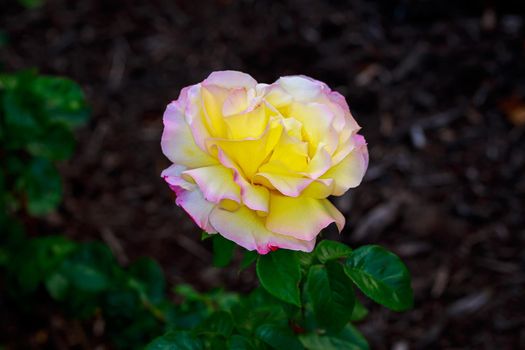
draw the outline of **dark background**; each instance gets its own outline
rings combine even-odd
[[[78,133],[79,144],[75,156],[60,167],[65,179],[65,200],[59,211],[34,224],[33,234],[62,232],[77,240],[102,239],[111,246],[123,264],[145,254],[160,260],[171,282],[190,282],[203,291],[218,286],[245,291],[255,283],[251,272],[238,275],[236,269],[220,270],[211,267],[211,255],[208,242],[201,243],[199,230],[174,204],[169,190],[158,175],[168,164],[159,147],[164,106],[177,97],[180,88],[201,81],[213,70],[236,69],[250,73],[260,82],[270,83],[283,74],[306,74],[323,81],[344,95],[369,144],[370,168],[362,185],[336,201],[349,220],[341,239],[353,246],[370,243],[385,245],[402,257],[412,272],[416,301],[414,310],[398,314],[368,303],[372,313],[360,326],[374,349],[525,349],[525,41],[524,2],[520,1],[284,1],[189,1],[161,0],[139,1],[48,1],[40,8],[28,10],[13,1],[0,1],[0,28],[9,41],[0,54],[7,72],[37,66],[42,73],[68,76],[81,84],[93,109],[91,122]],[[65,322],[58,313],[36,313],[31,323],[15,324],[10,332],[39,348],[42,331],[69,337],[81,331],[83,348],[94,348],[100,341],[93,338],[90,323]]]

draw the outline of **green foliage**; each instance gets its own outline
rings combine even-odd
[[[243,257],[241,264],[240,269],[243,270],[247,268],[251,265],[256,261],[258,257],[258,253],[255,251],[245,251]]]
[[[363,320],[367,316],[369,312],[367,308],[360,302],[358,298],[356,298],[355,301],[354,307],[352,311],[352,316],[351,314],[350,321],[353,322],[357,322]]]
[[[146,347],[146,350],[199,350],[203,349],[203,342],[193,336],[189,332],[179,331],[173,331],[168,333],[163,336],[156,339]]]
[[[312,305],[317,320],[319,325],[324,328],[334,330],[340,330],[350,321],[355,301],[352,282],[345,274],[341,265],[337,263],[330,263],[325,266],[321,265],[312,266],[309,271],[307,279],[307,287],[308,297]]]
[[[213,265],[217,267],[225,267],[229,265],[233,257],[234,252],[237,245],[233,242],[224,238],[220,235],[216,234],[213,238]]]
[[[346,245],[339,242],[328,240],[322,240],[316,247],[314,251],[315,256],[321,263],[325,263],[331,260],[337,260],[341,258],[348,257],[352,253],[352,249]]]
[[[301,306],[299,284],[301,277],[301,271],[299,258],[294,251],[284,250],[278,250],[269,254],[260,256],[258,259],[256,268],[258,277],[263,287],[272,295],[286,302],[299,306]]]
[[[19,3],[25,7],[29,9],[36,8],[42,6],[44,2],[44,0],[18,0]]]
[[[247,296],[237,295],[227,307],[214,303],[217,297],[199,293],[191,288],[179,286],[178,291],[192,301],[206,305],[192,327],[190,340],[200,339],[203,343],[195,343],[205,349],[346,349],[369,350],[368,342],[350,322],[362,320],[369,312],[354,295],[354,284],[374,300],[390,306],[397,305],[398,297],[388,301],[389,295],[378,295],[363,287],[362,279],[354,278],[365,274],[376,279],[377,285],[388,285],[388,291],[404,300],[410,297],[406,295],[407,281],[406,269],[393,254],[377,247],[363,247],[353,251],[340,243],[326,241],[320,243],[312,254],[284,250],[280,250],[258,257],[256,271],[262,285]],[[179,338],[169,342],[165,336],[156,340],[165,346],[177,346]],[[395,281],[401,275],[401,281]],[[378,259],[383,262],[375,264]]]
[[[364,246],[355,250],[346,261],[345,266],[345,271],[362,292],[373,300],[395,311],[401,311],[409,309],[413,306],[413,296],[410,284],[410,276],[407,268],[397,256],[383,248],[378,246],[370,245],[372,246]]]
[[[33,158],[28,164],[26,168],[19,178],[15,185],[15,189],[21,193],[25,192],[27,203],[27,209],[30,214],[36,216],[45,214],[57,207],[61,200],[62,196],[62,185],[59,173],[51,162],[42,158]]]
[[[81,125],[86,122],[89,112],[82,90],[77,84],[67,79],[37,75],[33,69],[17,73],[0,75],[0,140],[2,147],[2,162],[0,188],[1,206],[6,210],[15,211],[24,206],[30,214],[36,216],[44,215],[55,209],[60,202],[62,194],[61,180],[54,163],[55,161],[64,160],[70,157],[74,150],[73,128]]]
[[[369,346],[366,340],[356,328],[349,324],[341,332],[337,333],[321,335],[317,333],[310,333],[299,336],[299,338],[304,347],[309,350],[338,350],[342,349],[355,350],[368,350]]]
[[[280,327],[275,325],[269,324],[265,324],[257,328],[256,333],[257,337],[267,344],[276,349],[302,350],[303,347],[297,337],[289,327]]]

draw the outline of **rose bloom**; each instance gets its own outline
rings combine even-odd
[[[179,98],[168,105],[163,117],[164,127],[161,144],[163,153],[173,164],[160,174],[176,194],[176,204],[182,207],[205,232],[219,234],[249,250],[256,250],[262,255],[279,248],[311,252],[315,245],[316,237],[322,229],[334,222],[342,230],[346,219],[326,197],[343,195],[348,189],[359,185],[368,165],[368,153],[365,139],[357,133],[360,128],[352,116],[344,97],[321,82],[305,76],[283,76],[271,85],[258,83],[250,75],[235,71],[217,71],[201,83],[182,89]]]

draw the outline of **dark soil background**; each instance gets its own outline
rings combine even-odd
[[[223,271],[211,267],[210,245],[199,241],[200,231],[173,202],[170,192],[158,175],[168,164],[159,147],[164,106],[177,97],[180,88],[203,80],[212,70],[235,69],[251,73],[259,82],[272,82],[281,75],[306,74],[323,81],[345,96],[369,144],[370,166],[364,184],[336,201],[349,220],[341,239],[353,246],[371,243],[384,245],[402,257],[412,272],[416,301],[414,310],[398,314],[369,303],[371,315],[360,326],[374,349],[525,349],[525,12],[524,1],[342,1],[241,1],[227,0],[205,1],[160,0],[138,1],[59,1],[49,0],[39,9],[27,10],[12,1],[0,1],[0,26],[9,40],[0,53],[0,60],[8,71],[37,66],[42,73],[68,76],[83,85],[93,110],[91,122],[78,133],[79,144],[75,156],[61,166],[66,188],[65,200],[59,211],[38,224],[38,234],[61,232],[77,240],[102,239],[111,246],[123,264],[144,255],[159,259],[172,283],[189,282],[204,290],[221,285],[243,291],[253,285],[252,273],[238,275],[235,268]],[[71,336],[87,325],[62,320],[58,315],[36,316],[34,324],[12,324],[16,334],[28,338],[36,349],[47,332]],[[81,348],[95,348],[87,330]]]

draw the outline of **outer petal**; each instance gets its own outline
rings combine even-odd
[[[277,84],[273,84],[268,88],[267,92],[264,97],[265,101],[271,105],[278,109],[284,107],[289,104],[293,101],[293,97]]]
[[[265,186],[272,189],[274,188],[284,195],[294,197],[298,197],[304,189],[314,181],[312,179],[294,175],[279,174],[266,172],[258,172],[254,178],[254,182]]]
[[[324,174],[321,178],[328,179],[333,178],[335,183],[333,194],[337,196],[344,194],[349,188],[357,187],[361,182],[368,166],[369,157],[366,143],[363,136],[359,135],[354,135],[355,147],[340,163],[333,167]]]
[[[203,83],[203,85],[215,85],[229,89],[236,88],[254,88],[257,84],[256,80],[248,74],[242,72],[230,70],[220,71],[212,72],[208,77]]]
[[[210,217],[210,221],[214,228],[223,236],[228,239],[249,250],[256,250],[261,254],[266,254],[271,250],[277,248],[281,248],[311,252],[315,244],[315,238],[309,241],[301,240],[289,236],[277,234],[268,230],[264,225],[264,220],[246,207],[241,207],[237,211],[232,212],[217,208],[212,211]]]
[[[282,77],[277,80],[276,84],[280,86],[297,101],[312,101],[319,97],[322,91],[326,86],[325,84],[305,76],[295,75],[297,76],[288,76]]]
[[[162,151],[171,162],[182,165],[190,168],[199,167],[215,164],[218,162],[201,150],[196,144],[189,127],[186,123],[183,112],[181,108],[181,102],[176,101],[169,104],[164,114],[164,130],[162,136],[161,143]]]
[[[209,218],[210,214],[216,205],[205,200],[202,194],[199,189],[196,189],[192,191],[182,191],[177,194],[176,203],[179,206],[183,208],[200,228],[209,233],[215,233],[217,232],[214,227],[210,223]]]
[[[302,196],[295,198],[271,194],[270,199],[270,211],[266,219],[266,228],[276,233],[293,236],[298,239],[307,240],[311,240],[315,238],[322,229],[335,222],[341,232],[345,222],[344,216],[326,199],[315,199]]]
[[[204,167],[185,171],[181,174],[186,177],[189,177],[195,181],[203,194],[206,200],[213,203],[220,203],[221,200],[225,199],[229,199],[238,203],[241,203],[240,189],[233,179],[233,171],[221,165],[216,165],[214,166]]]
[[[194,137],[195,142],[199,148],[206,152],[207,152],[205,145],[205,140],[211,137],[210,133],[207,128],[206,113],[203,106],[201,89],[202,91],[201,83],[188,88],[187,93],[187,98],[188,102],[185,107],[184,113],[186,121],[189,126]]]
[[[224,117],[226,117],[240,113],[248,108],[248,98],[246,89],[239,88],[231,91],[228,96],[224,102],[222,106],[222,113]]]
[[[345,99],[341,94],[335,91],[330,91],[327,95],[328,100],[330,101],[329,105],[336,117],[334,121],[334,125],[336,129],[341,130],[344,125],[353,131],[357,131],[361,128],[355,120],[352,115]]]
[[[163,171],[162,170],[161,176],[168,184],[170,188],[177,194],[181,193],[182,191],[195,189],[195,185],[190,183],[182,178],[182,173],[187,168],[181,165],[176,165],[174,164],[169,167]]]

